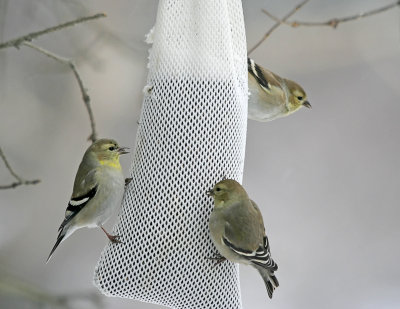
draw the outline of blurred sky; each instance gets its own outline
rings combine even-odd
[[[399,223],[400,211],[398,199],[400,166],[399,116],[400,110],[400,31],[399,8],[378,15],[341,25],[335,30],[328,27],[280,27],[251,55],[256,61],[283,76],[297,81],[306,88],[313,110],[301,110],[292,116],[268,123],[248,122],[244,184],[250,196],[260,205],[271,243],[272,255],[279,265],[278,277],[281,284],[270,302],[260,276],[249,267],[241,267],[243,308],[400,308],[400,230]],[[106,240],[102,232],[95,229],[78,231],[62,244],[48,266],[45,261],[53,244],[69,198],[77,167],[87,146],[90,129],[87,115],[75,79],[68,68],[30,49],[0,49],[0,145],[18,174],[28,179],[41,178],[39,185],[0,191],[0,276],[6,273],[52,293],[60,294],[95,290],[92,284],[93,271]],[[100,137],[115,137],[122,145],[134,148],[137,126],[146,74],[147,47],[143,37],[154,24],[158,1],[56,0],[0,0],[0,42],[83,16],[103,12],[107,13],[107,18],[86,23],[41,37],[35,43],[60,55],[74,59],[89,91]],[[379,0],[312,0],[292,20],[320,21],[364,12],[394,2]],[[278,16],[284,16],[299,1],[285,0],[245,0],[243,4],[248,46],[252,46],[274,24],[260,9],[266,9]],[[114,298],[106,298],[106,308],[159,308],[154,305]],[[0,308],[33,308],[28,304],[0,294]],[[0,163],[0,184],[14,181]],[[128,174],[130,159],[129,155],[122,159],[123,168]]]

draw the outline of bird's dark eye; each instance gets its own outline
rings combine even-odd
[[[216,191],[220,191],[222,190],[218,187],[217,186]]]
[[[111,151],[114,151],[116,148],[113,146],[109,147],[110,152]]]
[[[302,96],[298,96],[297,99],[301,101],[302,99],[303,101],[303,97]]]

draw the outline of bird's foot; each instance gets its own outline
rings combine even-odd
[[[217,254],[213,257],[209,257],[206,259],[210,260],[215,261],[214,265],[212,266],[215,267],[220,264],[224,262],[225,260],[226,262],[226,258],[219,254]]]
[[[113,243],[123,243],[123,242],[119,240],[120,236],[121,235],[107,235],[108,239]]]
[[[129,185],[129,184],[132,180],[134,178],[131,177],[129,178],[125,178],[125,186]]]

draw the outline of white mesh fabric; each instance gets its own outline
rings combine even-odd
[[[247,79],[246,46],[241,0],[161,0],[153,34],[154,43],[150,54],[148,84],[141,115],[131,173],[132,180],[127,189],[114,233],[120,235],[124,244],[108,244],[103,251],[95,271],[94,280],[96,286],[106,295],[124,297],[164,305],[173,308],[217,308],[241,309],[238,266],[227,261],[213,268],[214,262],[206,258],[215,256],[217,252],[209,236],[208,221],[213,205],[212,200],[205,192],[225,176],[241,181],[244,161],[247,118]]]

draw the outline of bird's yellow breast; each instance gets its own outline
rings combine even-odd
[[[114,168],[121,170],[121,166],[119,160],[117,159],[115,160],[101,160],[98,162],[102,165],[108,166]]]

